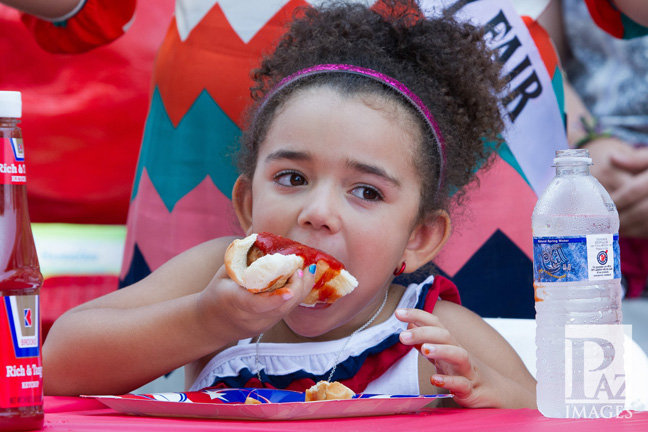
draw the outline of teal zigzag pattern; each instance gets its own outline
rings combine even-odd
[[[563,122],[563,126],[566,128],[565,100],[564,83],[562,72],[561,72],[559,67],[557,66],[552,79],[552,87],[557,99],[559,107],[560,113],[562,113]]]
[[[530,183],[509,147],[507,143],[502,140],[502,141],[498,149],[496,151],[496,143],[492,141],[484,141],[484,145],[487,149],[487,155],[491,155],[493,152],[497,151],[498,156],[511,166],[522,177],[526,183],[530,186]],[[478,172],[482,168],[486,161],[487,160],[479,160],[474,172],[474,173]],[[448,192],[453,196],[458,191],[454,188]]]
[[[503,142],[498,151],[499,156],[518,172],[518,173],[524,180],[530,187],[530,183],[527,178],[517,160],[510,149],[507,143]],[[492,143],[486,143],[486,145],[492,145]]]
[[[171,212],[177,201],[198,185],[206,176],[210,177],[218,189],[231,200],[231,191],[237,176],[232,157],[241,133],[240,129],[222,110],[209,94],[204,89],[175,128],[167,115],[162,99],[156,86],[153,94],[149,116],[146,123],[131,201],[136,195],[144,166],[168,210]],[[524,173],[507,145],[503,144],[499,150],[499,155],[515,169],[528,182]],[[561,73],[556,72],[552,84],[558,100],[562,102],[564,95]],[[492,146],[492,142],[485,145]]]
[[[170,213],[177,201],[198,185],[206,176],[210,177],[218,189],[231,200],[232,188],[237,176],[232,156],[241,133],[240,129],[222,110],[210,95],[204,89],[199,95],[178,125],[174,127],[165,109],[157,87],[153,94],[150,111],[145,127],[131,201],[136,195],[144,167]]]

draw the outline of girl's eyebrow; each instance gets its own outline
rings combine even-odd
[[[271,162],[277,160],[285,159],[290,160],[307,160],[311,158],[311,157],[308,153],[304,152],[295,151],[291,150],[282,149],[271,153],[266,157],[265,161],[266,163]]]
[[[398,187],[402,184],[397,178],[387,173],[387,171],[380,167],[364,163],[357,161],[351,160],[346,163],[351,168],[360,172],[380,177],[393,184],[394,186]],[[311,159],[311,154],[305,152],[283,149],[281,149],[269,154],[265,159],[265,163],[283,159],[290,160],[296,160],[303,161]]]
[[[351,160],[348,163],[349,166],[354,169],[361,172],[377,176],[386,180],[391,183],[396,187],[400,187],[401,183],[398,179],[391,175],[384,169],[375,165],[366,164],[358,161]]]

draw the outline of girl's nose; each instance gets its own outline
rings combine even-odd
[[[318,188],[308,195],[308,201],[304,203],[298,217],[298,223],[300,226],[313,228],[318,230],[323,229],[333,232],[337,232],[341,227],[341,221],[340,217],[341,203],[337,193],[333,188]]]

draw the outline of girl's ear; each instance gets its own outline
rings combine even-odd
[[[441,250],[447,241],[451,232],[451,224],[449,216],[447,212],[443,210],[439,210],[417,227],[415,228],[410,237],[403,255],[403,260],[406,264],[406,272],[411,273],[431,261]]]
[[[252,223],[252,190],[250,180],[242,176],[239,176],[236,181],[232,193],[232,201],[235,212],[239,222],[244,232],[249,235],[251,233]]]

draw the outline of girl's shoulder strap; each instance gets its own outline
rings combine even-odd
[[[461,305],[461,301],[459,292],[455,284],[448,279],[442,276],[435,276],[433,282],[424,287],[420,297],[419,304],[423,301],[423,305],[422,309],[428,312],[432,313],[439,298],[440,299],[453,302]],[[418,304],[416,308],[421,308]]]

